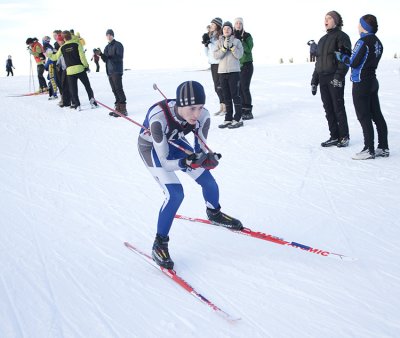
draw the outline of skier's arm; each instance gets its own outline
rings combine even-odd
[[[160,161],[162,167],[167,171],[175,171],[183,169],[179,164],[180,160],[179,159],[173,160],[168,160],[167,158],[169,154],[169,144],[166,136],[164,132],[165,128],[160,120],[156,119],[156,120],[152,121],[150,125],[150,129],[153,140],[153,146]]]

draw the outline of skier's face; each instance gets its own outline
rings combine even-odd
[[[203,104],[196,104],[198,105],[194,105],[182,107],[178,107],[178,112],[179,116],[185,120],[188,123],[194,126],[200,117],[202,110],[204,106]]]
[[[210,31],[213,32],[217,30],[217,25],[215,23],[211,23],[210,27]]]
[[[109,34],[107,34],[106,37],[109,42],[110,42],[114,39],[113,35]]]
[[[325,18],[325,24],[326,30],[332,29],[336,27],[335,21],[334,20],[330,15],[326,15]]]

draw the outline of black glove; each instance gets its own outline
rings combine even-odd
[[[341,81],[337,79],[333,79],[330,83],[333,87],[340,88],[344,87],[343,86],[343,81]]]
[[[208,33],[204,33],[202,37],[202,44],[203,44],[207,47],[210,42],[210,38]]]
[[[312,83],[311,88],[312,95],[316,95],[317,91],[317,85],[313,84]]]
[[[88,73],[90,73],[90,70],[88,66],[86,69],[85,67],[85,71]]]
[[[205,152],[202,152],[198,153],[194,153],[190,155],[185,158],[180,160],[180,163],[181,167],[196,169],[202,166],[203,162],[207,159],[207,154],[203,153]]]
[[[219,160],[222,156],[221,154],[217,153],[210,153],[212,152],[208,153],[205,159],[201,165],[201,167],[207,170],[209,170],[213,169],[219,164]]]

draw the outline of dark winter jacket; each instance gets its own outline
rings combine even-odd
[[[318,46],[316,46],[318,45],[314,42],[310,44],[310,54],[315,55],[316,55]]]
[[[123,74],[123,60],[124,48],[122,44],[114,39],[105,47],[103,54],[102,52],[101,56],[102,60],[106,63],[106,71],[108,76],[111,76],[113,74]]]
[[[351,81],[356,82],[362,82],[360,81],[371,79],[376,77],[376,71],[383,52],[383,47],[381,41],[377,38],[375,34],[371,33],[367,34],[362,34],[361,38],[356,42],[349,64],[352,69],[351,72]]]
[[[311,84],[319,85],[320,77],[331,77],[343,82],[348,71],[348,67],[343,63],[338,62],[335,55],[335,51],[340,51],[342,54],[351,55],[351,42],[349,36],[345,33],[341,31],[340,27],[336,27],[336,28],[328,30],[326,35],[325,35],[319,40],[317,50],[315,68],[312,78]]]
[[[6,70],[10,70],[15,67],[13,67],[12,59],[7,59],[6,64]]]

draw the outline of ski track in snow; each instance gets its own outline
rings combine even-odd
[[[357,262],[342,262],[232,233],[212,226],[175,220],[171,230],[170,250],[178,273],[199,292],[222,309],[242,319],[237,323],[229,324],[157,271],[141,261],[124,247],[123,242],[128,240],[149,253],[153,242],[159,209],[164,198],[158,185],[144,166],[136,148],[139,128],[123,119],[110,118],[106,109],[86,109],[80,112],[58,107],[44,96],[2,98],[0,109],[0,208],[2,239],[0,243],[0,337],[6,337],[216,337],[220,338],[265,337],[396,337],[400,331],[400,321],[397,313],[400,306],[400,225],[398,221],[400,122],[397,112],[399,98],[397,62],[384,60],[378,72],[381,105],[389,128],[390,158],[354,162],[350,156],[362,148],[362,133],[352,105],[351,85],[346,83],[345,98],[351,136],[349,148],[322,148],[318,145],[329,135],[319,94],[313,98],[308,90],[313,64],[256,67],[252,83],[255,118],[236,130],[221,130],[217,126],[224,118],[213,116],[208,145],[223,156],[217,169],[213,171],[220,188],[221,204],[224,212],[240,218],[247,227],[311,246],[359,258]],[[219,105],[212,85],[210,72],[133,71],[123,74],[130,116],[141,124],[149,106],[162,98],[152,88],[154,80],[168,97],[173,97],[177,85],[189,77],[205,84],[207,107],[212,115]],[[179,212],[194,217],[205,217],[205,206],[199,186],[184,174],[179,173],[186,194]],[[110,106],[114,100],[105,73],[90,73],[90,78],[96,97]],[[22,91],[28,77],[0,78],[0,92],[5,95]],[[81,104],[88,106],[86,94],[80,87]]]

